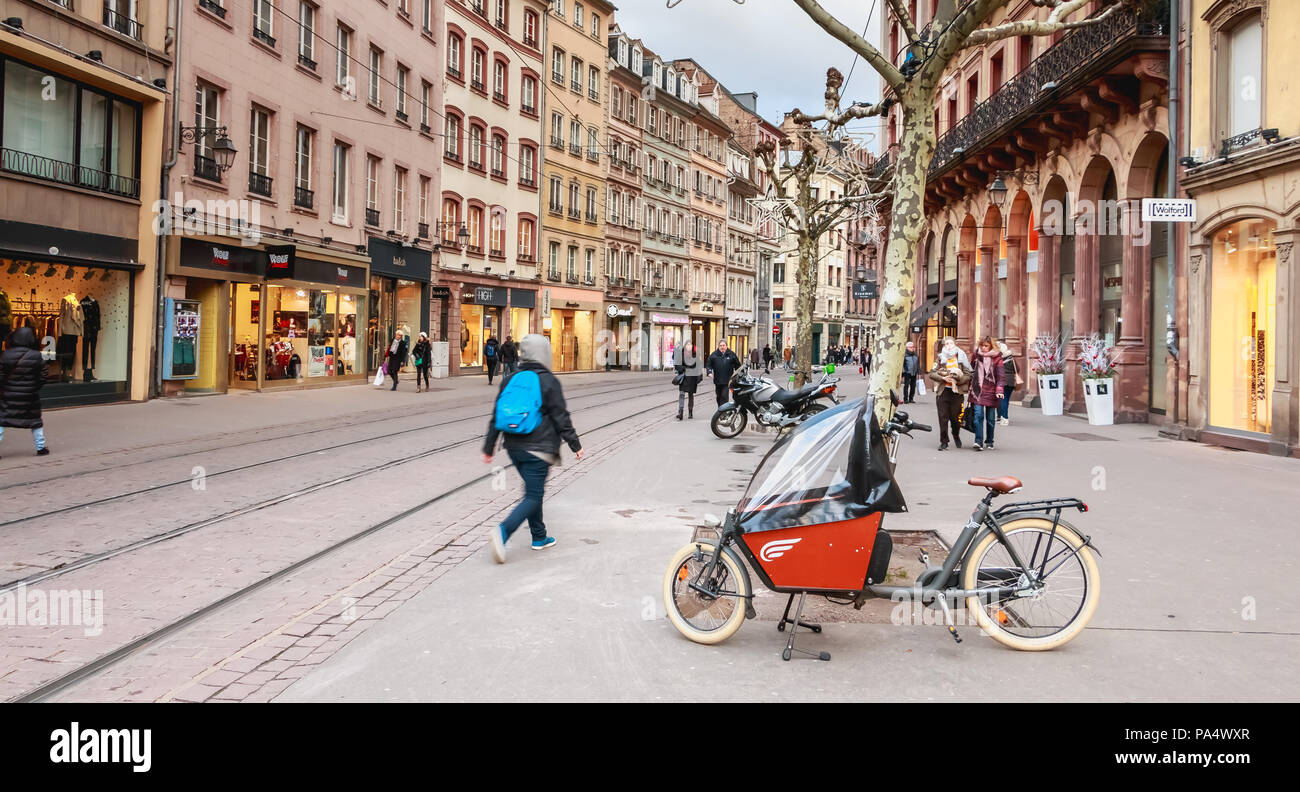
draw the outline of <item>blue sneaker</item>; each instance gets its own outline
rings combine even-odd
[[[534,540],[531,545],[533,550],[542,550],[555,544],[557,540],[553,536],[549,536],[542,540]]]
[[[506,560],[505,551],[505,535],[503,526],[499,525],[489,529],[490,544],[495,561],[499,564],[503,564]]]

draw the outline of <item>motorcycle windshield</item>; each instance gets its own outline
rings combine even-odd
[[[874,512],[904,512],[907,506],[892,474],[885,440],[874,415],[874,399],[869,397],[847,402],[808,419],[775,444],[761,462],[737,508],[738,521],[745,533],[835,522],[862,517]]]

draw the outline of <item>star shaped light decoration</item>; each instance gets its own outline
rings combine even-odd
[[[759,199],[749,198],[745,201],[752,206],[756,212],[755,225],[761,227],[769,222],[773,222],[781,229],[788,230],[790,226],[787,221],[786,214],[787,209],[794,210],[796,206],[795,200],[791,198],[782,198],[770,193]]]

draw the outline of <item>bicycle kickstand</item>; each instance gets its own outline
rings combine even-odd
[[[791,594],[781,621],[778,625],[778,629],[784,629],[786,623],[790,625],[789,635],[786,647],[782,654],[783,660],[789,661],[795,651],[822,661],[830,661],[831,655],[827,652],[814,652],[795,648],[796,633],[800,625],[817,633],[821,633],[821,626],[800,621],[807,592],[799,592],[799,601],[794,619],[788,619],[789,609],[794,597],[793,593]]]

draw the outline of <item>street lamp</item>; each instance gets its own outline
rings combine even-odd
[[[227,135],[227,128],[223,126],[215,127],[187,127],[181,126],[181,141],[192,143],[209,139],[213,139],[211,146],[212,158],[220,171],[225,172],[232,167],[237,150]]]
[[[469,238],[470,238],[466,225],[462,223],[458,232],[457,233],[457,238],[462,250],[466,250]]]
[[[1003,207],[1008,190],[1007,186],[1000,174],[990,186],[989,189],[990,200],[994,206],[1000,209]]]

